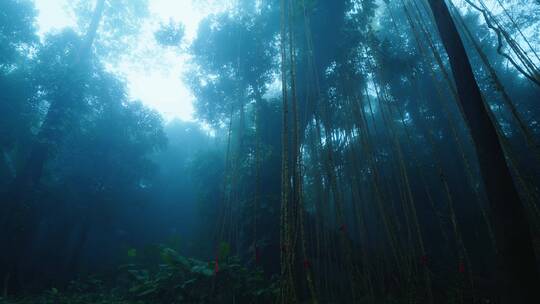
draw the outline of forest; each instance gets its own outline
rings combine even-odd
[[[182,19],[156,20],[151,6],[162,0],[62,0],[74,24],[44,32],[37,2],[52,5],[52,0],[0,0],[0,304],[49,303],[53,304],[106,303],[126,304],[191,303],[371,303],[375,304],[540,303],[540,0],[172,0],[185,15],[197,15],[180,3],[217,8],[201,17],[195,28]],[[193,100],[191,119],[169,116],[131,92],[136,89],[161,90],[152,83],[133,84],[118,68],[123,61],[139,61],[148,68],[168,69],[164,54],[185,61],[182,71],[168,76],[184,84]],[[127,57],[144,47],[145,53]]]

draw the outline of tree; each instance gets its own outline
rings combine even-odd
[[[50,105],[39,132],[32,144],[25,163],[17,173],[10,186],[5,197],[4,209],[7,214],[20,214],[21,218],[14,218],[10,228],[17,227],[16,221],[34,222],[37,215],[27,201],[30,193],[38,184],[42,175],[46,161],[53,155],[55,146],[68,128],[74,104],[80,105],[79,101],[82,97],[84,84],[81,80],[88,77],[88,70],[84,68],[89,64],[86,60],[80,61],[86,57],[85,45],[90,45],[94,38],[91,30],[83,42],[69,33],[62,37],[69,39],[44,51],[58,51],[58,47],[63,48],[68,56],[64,57],[52,57],[60,60],[53,61],[50,67],[62,68],[54,72],[66,73],[59,78],[65,82],[60,84],[57,90],[50,92]],[[14,252],[11,258],[4,262],[8,265],[6,277],[14,276],[18,271],[20,257],[32,234],[32,230],[28,226],[15,229],[12,234],[10,243]],[[96,24],[98,24],[102,10],[98,7],[96,11]],[[22,283],[15,277],[14,282]]]
[[[35,99],[30,98],[34,89],[31,79],[30,59],[27,55],[29,50],[37,45],[38,39],[36,34],[35,21],[36,11],[30,1],[14,1],[10,0],[0,2],[0,112],[4,116],[0,121],[0,189],[4,188],[8,181],[12,179],[16,172],[16,155],[10,152],[16,150],[23,151],[27,145],[20,139],[26,138],[37,119]]]
[[[21,256],[32,235],[32,223],[36,223],[40,216],[28,202],[30,195],[38,186],[47,162],[53,156],[60,142],[69,132],[72,123],[76,123],[81,116],[81,110],[92,101],[87,98],[85,89],[93,75],[92,70],[96,65],[96,58],[93,44],[97,41],[113,50],[115,44],[106,39],[98,39],[99,26],[102,22],[110,28],[115,27],[104,37],[116,39],[130,30],[131,26],[117,26],[123,24],[132,25],[138,21],[130,13],[134,10],[140,10],[140,6],[134,5],[126,5],[120,0],[98,0],[89,19],[83,39],[72,31],[65,31],[56,44],[51,44],[38,51],[42,56],[36,60],[42,67],[49,68],[56,78],[42,77],[37,85],[42,91],[33,92],[42,98],[46,96],[46,101],[49,105],[39,131],[32,143],[25,162],[17,173],[6,193],[3,206],[5,214],[17,214],[21,217],[15,216],[11,217],[6,227],[15,228],[10,237],[13,250],[12,256],[3,261],[7,266],[1,269],[5,272],[6,282],[10,282],[9,277],[16,275],[20,262]],[[17,227],[22,224],[17,221],[22,221],[27,223],[26,227]]]
[[[36,43],[37,39],[35,23],[36,12],[31,1],[26,0],[22,1],[8,0],[0,2],[0,67],[2,70],[6,68],[6,65],[13,64],[22,55],[21,48],[26,49],[25,45],[30,46]]]
[[[160,45],[168,47],[176,47],[180,46],[185,34],[185,27],[182,23],[177,24],[171,19],[168,24],[161,24],[161,27],[154,34],[155,39]]]
[[[275,67],[274,57],[276,50],[273,44],[273,25],[266,14],[241,15],[232,15],[224,13],[219,15],[210,17],[201,23],[197,38],[193,43],[191,47],[195,65],[188,75],[189,84],[194,92],[198,97],[195,103],[197,114],[200,118],[215,126],[226,123],[229,119],[231,111],[235,114],[242,115],[247,105],[253,100],[262,98],[267,90],[266,86],[272,79],[272,73]]]
[[[499,262],[499,289],[504,303],[525,303],[540,299],[537,291],[540,281],[527,218],[517,190],[514,184],[511,173],[507,165],[502,144],[499,140],[496,127],[490,118],[474,75],[463,44],[448,8],[443,0],[430,0],[429,3],[444,46],[448,54],[464,117],[474,141],[483,180],[492,214],[496,243],[498,248]]]

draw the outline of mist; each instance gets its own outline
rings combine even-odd
[[[253,1],[93,0],[1,0],[0,9],[0,303],[437,303],[539,303],[540,203],[540,3],[536,0],[279,0]]]

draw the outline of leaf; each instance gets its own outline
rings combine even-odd
[[[161,254],[160,254],[163,261],[169,265],[175,267],[180,267],[178,266],[190,269],[190,264],[188,260],[173,249],[167,247],[162,249]]]
[[[156,292],[154,291],[157,291],[157,287],[153,287],[149,289],[142,292],[138,294],[136,295],[140,297]]]
[[[205,265],[197,265],[193,267],[192,266],[191,272],[201,274],[205,276],[209,277],[213,275],[213,271]]]
[[[148,272],[144,271],[132,270],[128,270],[128,273],[134,276],[137,280],[142,281],[143,281],[147,280],[148,276]]]
[[[132,248],[128,250],[127,253],[128,257],[136,257],[137,255],[137,250],[134,248]]]

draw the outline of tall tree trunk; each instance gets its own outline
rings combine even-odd
[[[495,236],[498,249],[498,287],[503,303],[540,303],[537,290],[540,286],[540,282],[527,218],[517,190],[513,182],[511,173],[506,163],[504,152],[498,137],[496,128],[490,119],[478,85],[474,77],[473,71],[461,39],[444,0],[428,0],[443,43],[448,54],[465,120],[469,128],[474,141],[483,180],[492,213]]]
[[[290,254],[292,251],[290,245],[290,230],[289,211],[290,183],[289,162],[289,115],[288,94],[286,45],[287,41],[286,36],[286,0],[280,0],[280,45],[281,67],[282,103],[282,144],[281,183],[280,231],[280,243],[281,251],[280,266],[281,270],[280,303],[285,303],[289,301],[293,303],[296,302],[293,283],[291,275]]]
[[[38,185],[46,162],[50,157],[52,153],[51,143],[55,143],[63,134],[58,133],[66,119],[68,105],[58,100],[52,102],[36,141],[33,144],[27,160],[22,170],[18,172],[7,193],[1,212],[5,212],[7,220],[1,223],[10,253],[2,256],[0,263],[0,274],[5,280],[4,285],[17,292],[21,284],[19,272],[21,256],[32,237],[33,227],[40,218],[34,207],[25,202],[27,196],[31,189]],[[104,12],[106,0],[98,0],[85,38],[79,48],[75,65],[89,57]]]

